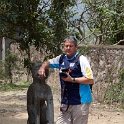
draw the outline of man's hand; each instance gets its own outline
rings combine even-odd
[[[42,67],[38,70],[38,74],[43,77],[46,77],[45,69],[43,69]]]
[[[48,69],[50,64],[47,60],[46,62],[43,63],[38,72],[39,75],[43,77],[47,77],[46,73],[46,69]]]
[[[66,73],[67,75],[67,77],[66,78],[62,78],[63,80],[68,82],[72,82],[72,77],[68,74],[70,73]]]

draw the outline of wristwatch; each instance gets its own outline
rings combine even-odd
[[[72,78],[72,83],[76,83],[75,80],[75,78]]]

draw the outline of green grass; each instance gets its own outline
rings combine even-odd
[[[22,81],[18,84],[13,84],[15,83],[9,84],[11,83],[7,84],[9,83],[4,83],[0,84],[0,91],[9,91],[22,90],[27,89],[31,83],[30,82]]]

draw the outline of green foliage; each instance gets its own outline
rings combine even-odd
[[[90,6],[92,7],[91,12],[94,12],[95,14],[91,22],[88,23],[89,27],[93,30],[94,28],[95,32],[96,33],[94,33],[99,42],[99,44],[114,44],[124,39],[124,1],[122,0],[116,0],[111,2],[109,1],[103,2],[103,0],[98,0],[100,1],[93,1],[89,3],[87,3],[89,7]]]
[[[106,102],[110,104],[115,102],[118,103],[124,104],[124,70],[123,68],[120,72],[119,78],[119,82],[111,85],[110,84],[109,91],[105,94],[105,98],[104,98]]]
[[[30,45],[34,45],[38,51],[39,49],[48,53],[48,56],[45,58],[51,58],[55,55],[57,55],[62,52],[60,48],[63,38],[67,35],[74,35],[80,40],[84,41],[83,39],[93,40],[94,37],[99,44],[114,44],[120,40],[124,39],[124,2],[121,0],[110,1],[96,0],[98,1],[90,0],[85,0],[81,1],[77,0],[62,0],[64,1],[52,0],[48,1],[44,0],[36,0],[38,1],[30,0],[18,0],[20,1],[10,0],[12,1],[0,0],[0,37],[5,37],[10,38],[19,43],[20,49],[29,53],[30,49],[29,50]],[[92,36],[86,37],[86,33],[91,33]],[[80,7],[79,11],[75,11]],[[30,58],[25,58],[29,59],[30,62]]]
[[[30,46],[33,45],[35,46],[36,50],[40,50],[42,54],[42,52],[46,52],[47,56],[43,59],[51,58],[61,53],[61,44],[63,40],[66,35],[74,35],[84,44],[90,43],[99,44],[114,44],[120,40],[124,39],[124,13],[123,9],[124,7],[124,3],[122,0],[118,0],[114,2],[99,0],[96,1],[92,0],[85,0],[81,1],[77,0],[62,0],[64,1],[52,0],[48,1],[44,0],[21,0],[17,1],[13,0],[9,1],[5,0],[0,0],[0,37],[4,37],[9,38],[13,40],[13,42],[18,42],[20,50],[27,52],[28,57],[24,59],[24,67],[30,67],[31,58],[30,57]],[[75,10],[79,9],[79,11]]]
[[[60,54],[62,52],[60,48],[62,41],[63,43],[63,39],[67,34],[67,30],[66,32],[67,25],[65,20],[66,10],[68,6],[74,2],[74,0],[62,1],[62,2],[54,0],[49,1],[43,0],[36,0],[38,1],[30,0],[18,0],[20,1],[10,0],[12,1],[1,0],[0,3],[0,37],[4,37],[8,38],[13,39],[13,42],[15,42],[19,43],[19,46],[21,50],[26,52],[28,56],[28,57],[24,59],[24,64],[26,64],[25,67],[28,67],[30,62],[30,46],[33,45],[35,46],[36,50],[40,50],[42,54],[42,52],[46,52],[48,56],[47,56],[43,59],[51,58],[56,55]]]
[[[12,83],[12,70],[16,69],[19,70],[19,68],[17,64],[16,64],[18,60],[17,56],[13,54],[12,55],[9,49],[8,49],[6,53],[5,60],[6,61],[1,61],[0,64],[1,62],[0,67],[0,78],[1,80],[5,80],[5,82],[10,81],[8,82]]]
[[[21,81],[20,84],[17,85],[12,83],[13,84],[8,84],[6,83],[0,84],[0,91],[11,91],[22,90],[26,89],[30,86],[30,82]]]
[[[5,67],[3,62],[1,60],[0,62],[0,79],[2,80],[7,79],[5,80],[9,79],[8,75],[6,75],[5,71]]]
[[[68,23],[68,32],[73,35],[73,34],[77,36],[77,37],[81,42],[79,43],[87,44],[91,44],[89,43],[96,44],[108,44],[106,45],[114,44],[124,39],[124,1],[122,0],[116,0],[112,1],[106,0],[107,1],[99,0],[81,0],[83,1],[77,0],[75,4],[75,6],[69,6],[68,13],[66,17],[66,19]]]
[[[110,20],[111,18],[111,23],[110,23],[108,32],[107,37],[108,42],[109,40],[109,44],[113,44],[119,42],[119,41],[124,39],[124,11],[123,6],[124,8],[124,2],[121,0],[119,0],[117,1],[113,3],[112,2],[112,6],[107,13],[108,13]]]

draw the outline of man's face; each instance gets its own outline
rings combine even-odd
[[[77,45],[75,46],[74,42],[66,40],[64,44],[64,51],[68,58],[70,58],[74,56],[77,50]]]

